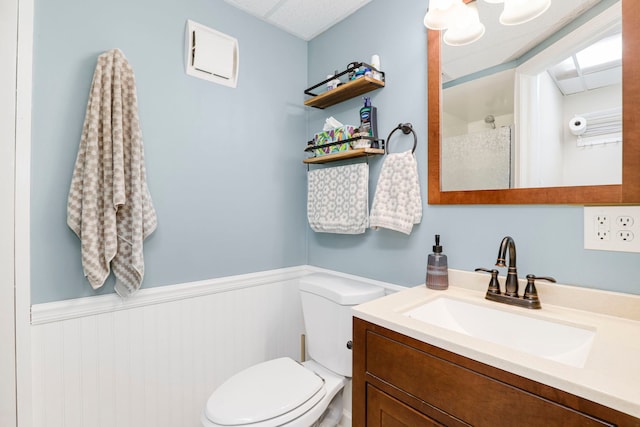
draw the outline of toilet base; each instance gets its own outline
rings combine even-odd
[[[328,407],[324,412],[319,420],[314,423],[311,427],[336,427],[339,423],[342,418],[344,405],[343,402],[343,395],[344,387],[334,396]]]

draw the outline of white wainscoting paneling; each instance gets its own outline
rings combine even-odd
[[[32,333],[33,376],[33,426],[62,427],[163,427],[197,427],[207,399],[213,390],[231,375],[253,364],[284,355],[300,360],[300,336],[304,330],[297,278],[309,272],[302,267],[228,278],[198,284],[198,293],[190,283],[183,286],[184,294],[180,294],[180,284],[156,291],[160,293],[173,292],[173,298],[159,298],[152,288],[124,305],[115,295],[102,297],[34,306]]]

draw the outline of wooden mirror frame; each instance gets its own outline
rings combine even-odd
[[[441,191],[440,151],[441,135],[441,102],[442,98],[441,65],[441,42],[440,31],[428,30],[428,204],[576,204],[580,205],[615,204],[640,204],[640,116],[634,111],[640,104],[640,47],[640,0],[622,0],[623,61],[623,103],[623,129],[622,184],[618,185],[529,188],[518,188],[498,190],[452,191]]]

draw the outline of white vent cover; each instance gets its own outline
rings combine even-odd
[[[189,75],[230,87],[236,87],[239,67],[239,48],[237,39],[192,21],[188,19],[186,41],[187,45],[186,72]]]

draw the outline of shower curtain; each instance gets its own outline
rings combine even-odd
[[[506,189],[511,187],[511,158],[512,146],[511,129],[508,125],[498,128],[476,133],[443,138],[441,150],[441,167],[442,191],[496,189]]]

